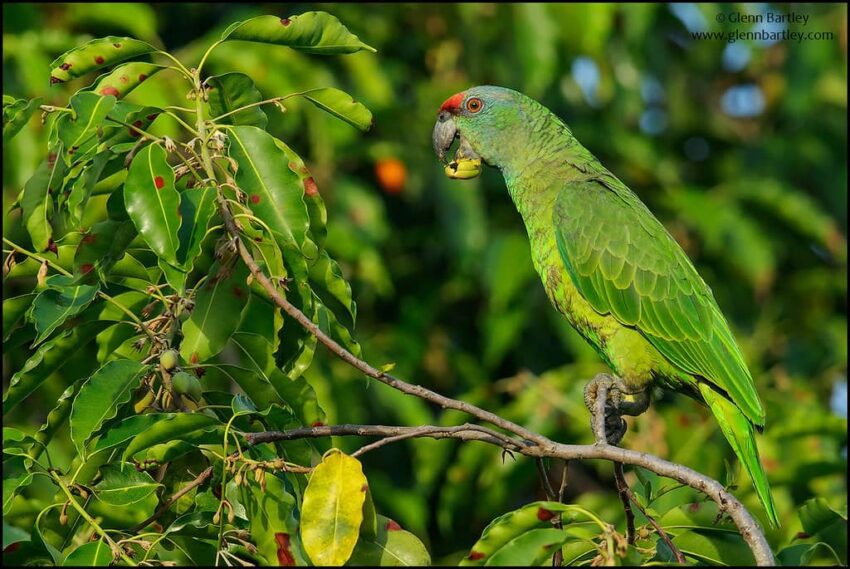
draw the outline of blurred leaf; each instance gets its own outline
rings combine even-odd
[[[86,456],[85,443],[95,435],[104,423],[115,416],[122,405],[129,401],[132,389],[138,387],[139,381],[148,368],[134,361],[126,360],[117,360],[106,363],[85,382],[74,401],[70,419],[71,438],[80,456]]]
[[[69,21],[79,24],[89,24],[93,23],[128,32],[134,36],[148,40],[156,40],[157,18],[153,7],[145,3],[117,3],[104,2],[92,4],[67,4]]]
[[[300,530],[305,550],[315,564],[341,566],[349,559],[357,542],[360,526],[363,520],[363,513],[362,509],[368,484],[359,461],[346,455],[337,449],[331,449],[323,458],[322,463],[315,467],[304,494]]]
[[[308,12],[286,18],[279,18],[275,16],[261,16],[242,22],[238,22],[227,28],[222,35],[222,40],[241,40],[275,44],[287,46],[297,50],[315,54],[338,54],[353,53],[362,49],[374,52],[375,49],[361,42],[357,36],[353,34],[335,17],[325,12]]]

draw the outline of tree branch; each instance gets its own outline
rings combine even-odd
[[[219,192],[217,199],[225,226],[234,239],[241,257],[251,273],[275,303],[312,334],[335,355],[364,374],[404,393],[435,403],[441,407],[460,411],[498,427],[525,440],[511,439],[510,445],[494,431],[487,433],[468,425],[457,427],[393,427],[348,425],[305,428],[284,432],[270,432],[247,435],[255,443],[306,437],[338,435],[383,436],[397,440],[420,437],[478,440],[535,458],[548,457],[566,460],[579,459],[602,459],[641,467],[694,488],[704,493],[717,503],[720,510],[728,513],[751,550],[758,565],[769,566],[775,564],[772,552],[756,521],[737,499],[718,482],[690,468],[644,453],[609,445],[604,437],[604,407],[606,399],[604,391],[597,396],[597,404],[603,411],[595,421],[602,421],[601,430],[594,424],[597,441],[594,445],[570,445],[558,443],[474,405],[446,397],[421,386],[412,385],[379,370],[349,352],[326,334],[304,314],[282,296],[253,258],[243,241],[223,195]]]

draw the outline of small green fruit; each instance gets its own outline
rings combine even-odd
[[[178,362],[179,355],[177,351],[173,350],[165,350],[160,356],[160,364],[164,370],[169,371],[173,370],[177,366]]]
[[[200,381],[193,375],[182,371],[175,374],[172,378],[172,385],[175,392],[182,395],[187,395],[197,402],[202,397],[202,389]]]

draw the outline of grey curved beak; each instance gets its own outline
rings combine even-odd
[[[447,111],[442,111],[439,115],[432,134],[432,139],[434,150],[441,162],[446,163],[446,154],[454,141],[459,135],[457,128],[451,114]]]

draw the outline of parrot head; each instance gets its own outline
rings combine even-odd
[[[481,174],[481,162],[501,168],[509,157],[504,154],[506,150],[515,147],[516,137],[524,134],[517,131],[517,125],[522,125],[523,101],[528,98],[520,93],[506,88],[493,86],[477,86],[451,96],[441,105],[432,138],[434,149],[441,162],[446,163],[446,156],[456,139],[459,143],[453,160],[446,165],[445,172],[448,177],[458,179],[471,179]]]

